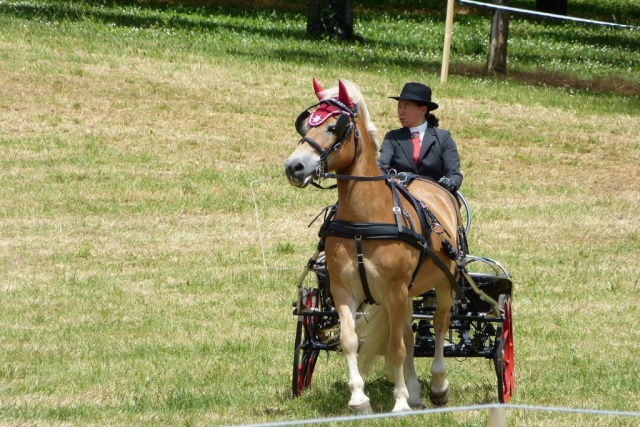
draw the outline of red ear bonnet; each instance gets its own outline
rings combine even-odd
[[[335,106],[328,103],[322,103],[316,110],[311,113],[308,119],[308,124],[311,126],[318,126],[326,121],[330,117],[339,115],[344,112]],[[353,103],[344,84],[339,80],[339,88],[338,101],[342,103],[351,109],[354,107]],[[314,78],[313,81],[314,90],[319,100],[322,100],[322,94],[324,90]]]
[[[338,100],[347,106],[351,109],[353,109],[353,103],[343,82],[339,80],[339,93]]]
[[[313,79],[313,85],[315,93],[319,100],[322,100],[322,96],[321,93],[325,91],[324,90],[314,77]]]

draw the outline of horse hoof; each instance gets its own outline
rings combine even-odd
[[[394,413],[399,412],[411,411],[413,409],[407,404],[403,404],[405,405],[397,405],[393,408],[392,412]]]
[[[357,415],[368,415],[372,414],[372,409],[370,403],[371,402],[367,402],[357,405],[350,405],[350,407],[356,414]]]
[[[447,404],[449,400],[450,396],[450,392],[448,387],[447,389],[440,393],[434,393],[432,390],[430,393],[430,399],[433,404],[437,406],[443,406]]]

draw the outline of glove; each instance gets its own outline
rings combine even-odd
[[[455,193],[457,189],[456,183],[450,178],[446,177],[442,177],[438,182],[439,186],[440,185],[452,193],[456,194]]]

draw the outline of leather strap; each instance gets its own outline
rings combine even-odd
[[[362,236],[357,234],[354,238],[356,243],[357,256],[357,260],[358,268],[364,292],[366,297],[364,302],[368,304],[377,304],[371,294],[366,275],[366,270],[364,264],[364,259],[362,247]]]

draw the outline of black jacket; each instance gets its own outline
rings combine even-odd
[[[390,131],[385,136],[380,149],[378,164],[382,170],[394,169],[399,172],[407,172],[430,178],[436,181],[443,177],[448,177],[456,183],[456,190],[460,188],[463,178],[460,168],[460,160],[456,145],[449,131],[428,127],[425,132],[417,166],[413,160],[413,146],[409,128],[402,128]]]

